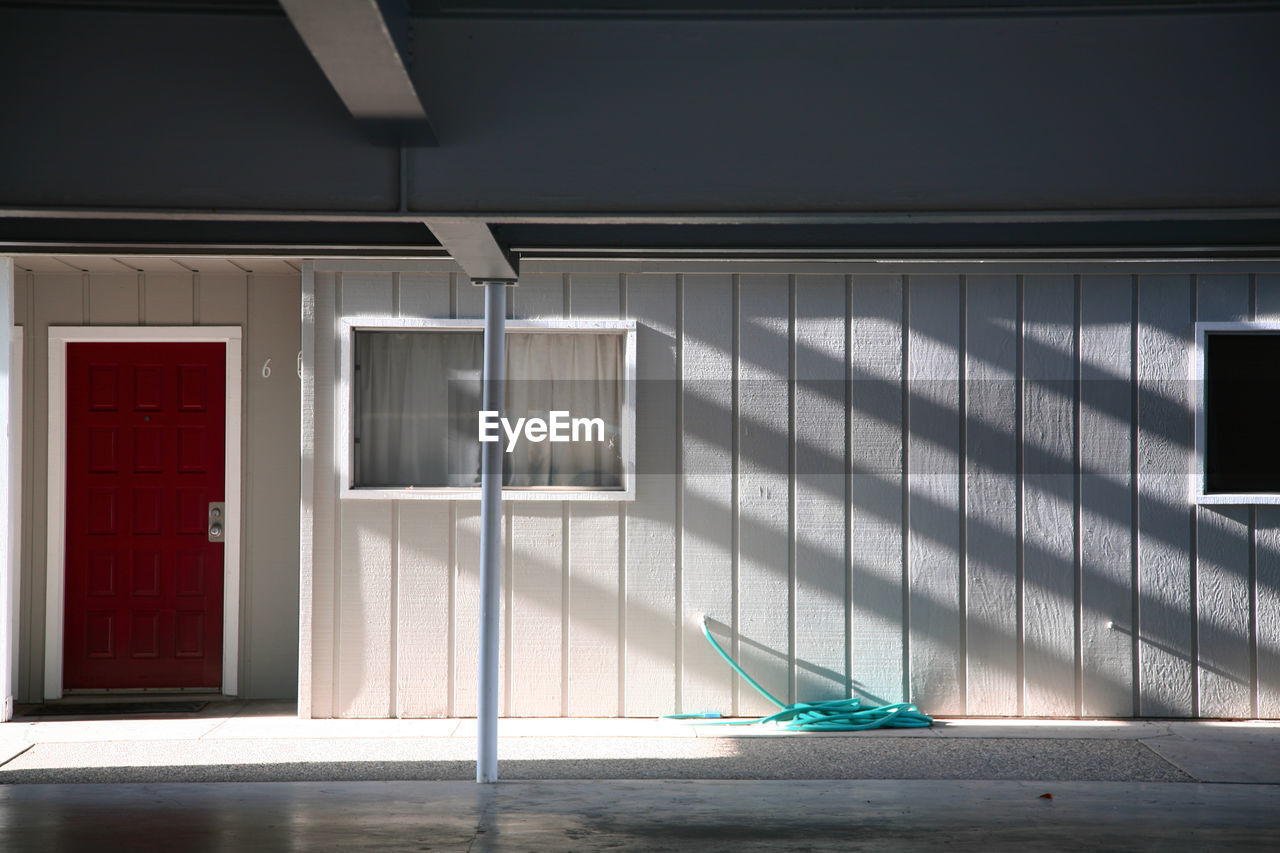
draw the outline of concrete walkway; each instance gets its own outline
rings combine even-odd
[[[194,714],[157,718],[22,718],[0,726],[0,848],[4,851],[156,848],[191,850],[888,850],[944,843],[954,849],[1280,849],[1280,724],[1256,722],[941,721],[932,729],[800,736],[645,720],[504,720],[500,725],[500,785],[474,785],[474,720],[297,720],[292,704],[223,701]]]

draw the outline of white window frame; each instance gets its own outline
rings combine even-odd
[[[1239,334],[1261,333],[1280,334],[1280,322],[1272,321],[1252,322],[1199,322],[1195,324],[1195,338],[1196,346],[1193,377],[1196,390],[1195,435],[1196,469],[1193,499],[1195,503],[1205,505],[1257,505],[1280,504],[1280,493],[1206,493],[1207,384],[1205,380],[1207,364],[1207,335],[1216,333]]]
[[[354,415],[351,399],[355,331],[410,329],[484,332],[483,319],[419,319],[364,317],[339,319],[340,368],[335,396],[336,451],[340,482],[339,496],[344,499],[399,500],[480,500],[480,487],[353,488],[352,483],[354,464]],[[567,334],[614,333],[623,337],[623,396],[621,418],[623,485],[621,489],[573,487],[503,488],[503,500],[546,501],[632,501],[635,496],[635,415],[636,325],[634,321],[580,320],[508,320],[506,326],[508,334]]]
[[[48,379],[47,516],[48,520],[45,629],[44,696],[48,701],[61,698],[65,692],[62,684],[66,525],[66,472],[64,467],[66,436],[66,355],[68,343],[89,342],[208,342],[224,344],[226,360],[225,458],[224,491],[226,511],[223,594],[222,695],[238,695],[240,617],[241,545],[241,416],[243,397],[242,372],[242,330],[240,326],[48,327]],[[168,692],[160,688],[128,688],[90,691],[95,692]]]

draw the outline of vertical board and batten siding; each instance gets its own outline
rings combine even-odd
[[[1195,715],[1195,668],[1193,579],[1195,572],[1195,509],[1189,500],[1193,467],[1189,450],[1194,446],[1194,406],[1187,359],[1194,344],[1193,327],[1195,288],[1192,276],[1151,276],[1138,277],[1137,363],[1138,491],[1138,603],[1129,628],[1138,639],[1138,715],[1184,717]]]
[[[1076,594],[1076,446],[1074,377],[1076,362],[1075,282],[1071,276],[1025,276],[1023,282],[1022,357],[1023,369],[1021,435],[1023,466],[1022,501],[1023,627],[1023,699],[1020,713],[1030,716],[1067,716],[1076,714],[1077,631],[1074,622]]]
[[[1084,716],[1122,717],[1134,714],[1134,636],[1114,627],[1132,625],[1135,562],[1133,465],[1134,391],[1132,386],[1134,290],[1131,276],[1086,275],[1080,278],[1079,383],[1079,513],[1080,583],[1079,594],[1081,670],[1081,712]]]
[[[965,435],[966,571],[966,707],[985,709],[985,713],[1005,716],[1019,714],[1018,662],[1020,649],[1018,625],[1019,551],[1018,444],[1008,438],[1018,434],[1019,282],[1016,276],[971,276],[966,280],[965,323],[966,431]]]
[[[23,481],[19,683],[22,701],[40,701],[44,695],[46,552],[47,533],[48,335],[49,326],[240,326],[243,330],[242,514],[239,695],[252,698],[287,698],[298,694],[298,629],[297,614],[299,558],[291,533],[298,528],[299,465],[299,391],[295,362],[300,349],[300,275],[275,260],[269,272],[253,273],[225,260],[144,258],[131,270],[131,259],[77,258],[86,268],[77,272],[61,260],[19,258],[15,271],[15,322],[24,327]]]
[[[832,698],[851,691],[874,701],[916,700],[927,713],[1008,716],[1280,716],[1280,509],[1196,506],[1190,502],[1195,392],[1188,380],[1196,320],[1280,319],[1280,275],[1133,275],[1127,271],[957,275],[619,272],[604,265],[590,273],[533,272],[510,293],[510,316],[519,319],[634,319],[637,324],[636,499],[631,502],[508,502],[504,524],[502,710],[511,716],[653,716],[674,712],[766,713],[770,704],[733,676],[702,637],[701,620],[768,690],[785,701]],[[430,272],[315,272],[305,312],[316,330],[307,357],[316,369],[307,393],[314,465],[303,529],[310,631],[303,644],[311,684],[303,712],[312,716],[469,716],[475,708],[479,517],[477,501],[339,501],[333,435],[338,320],[344,316],[479,317],[481,292],[443,263]]]
[[[786,275],[742,275],[739,280],[738,341],[738,506],[738,574],[737,633],[731,652],[768,692],[783,700],[792,694],[792,532],[791,478],[792,330],[790,325],[792,285]],[[767,714],[773,706],[753,690],[740,690],[739,706],[743,714]]]
[[[906,363],[905,290],[901,275],[856,276],[849,290],[848,376],[848,488],[849,628],[852,684],[856,694],[872,702],[892,702],[908,694],[907,634],[903,629],[907,614],[905,457],[907,392],[904,380]]]
[[[680,499],[681,549],[678,641],[680,652],[680,707],[698,711],[733,707],[737,679],[704,639],[700,625],[703,618],[716,633],[732,632],[736,622],[734,603],[736,592],[735,458],[737,449],[734,425],[737,414],[734,396],[738,338],[739,279],[727,274],[684,275],[681,297],[682,327]],[[637,468],[645,467],[647,462],[637,459]]]
[[[961,372],[963,344],[962,282],[958,276],[911,276],[906,284],[907,468],[906,488],[907,502],[907,611],[909,686],[908,699],[939,715],[965,714],[963,661],[965,639],[962,591],[964,512],[960,459],[962,440],[963,411]]]

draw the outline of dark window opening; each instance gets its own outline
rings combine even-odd
[[[1280,493],[1280,378],[1280,333],[1210,333],[1205,335],[1205,493]]]

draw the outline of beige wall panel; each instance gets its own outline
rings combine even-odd
[[[195,318],[196,325],[243,325],[248,309],[248,276],[244,274],[201,273],[194,278]]]
[[[142,275],[143,312],[142,321],[148,325],[188,325],[194,322],[194,280],[192,274],[179,272],[172,273],[146,273]]]
[[[89,280],[89,322],[93,325],[133,325],[139,323],[140,294],[138,274],[122,271],[121,273],[101,274],[91,274]]]
[[[242,695],[257,698],[295,697],[298,671],[298,639],[297,614],[299,558],[293,533],[299,526],[300,402],[298,359],[300,348],[300,276],[296,275],[255,275],[249,295],[250,309],[248,316],[245,423],[247,429],[244,529],[245,557],[242,563]]]
[[[244,493],[246,501],[241,618],[242,650],[241,696],[286,697],[296,695],[297,647],[296,621],[279,615],[297,612],[297,544],[290,532],[297,529],[299,410],[296,358],[300,346],[299,275],[259,278],[254,327],[246,331],[245,346],[251,362],[273,356],[284,370],[274,375],[279,388],[247,382],[242,432]],[[17,306],[28,327],[25,442],[24,561],[20,678],[23,697],[30,702],[43,694],[43,659],[47,485],[46,478],[48,325],[114,325],[190,325],[197,316],[204,325],[245,325],[249,283],[246,275],[194,275],[171,261],[162,267],[173,271],[139,273],[109,259],[100,259],[91,273],[41,274],[28,283],[24,276]]]
[[[27,324],[29,307],[28,292],[29,280],[32,276],[31,272],[15,264],[13,286],[14,324],[21,326]]]
[[[24,342],[33,381],[26,385],[32,428],[24,431],[24,458],[32,469],[31,488],[25,491],[23,540],[29,549],[29,562],[20,582],[23,591],[19,688],[23,701],[40,701],[43,696],[45,609],[47,513],[48,357],[48,325],[80,325],[84,323],[88,284],[85,274],[36,275],[30,323]]]

